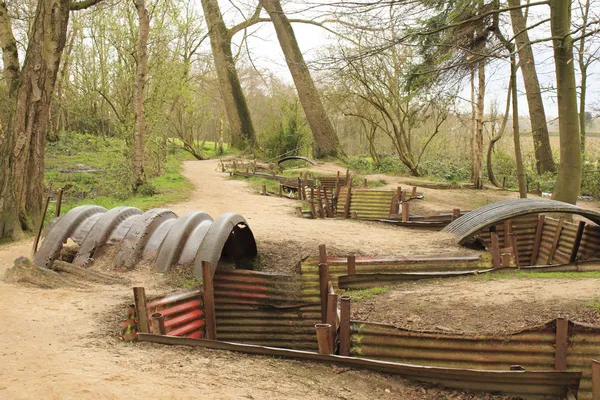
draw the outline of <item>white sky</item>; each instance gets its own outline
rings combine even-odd
[[[274,30],[271,24],[264,23],[253,29],[254,35],[248,39],[248,45],[256,67],[268,70],[291,84],[292,80],[288,70]],[[301,49],[308,63],[316,59],[318,53],[325,45],[335,43],[332,34],[316,26],[304,24],[294,24],[294,30]],[[499,62],[487,69],[486,109],[491,102],[497,100],[500,111],[504,109],[509,70],[508,63]],[[554,88],[555,84],[555,77],[553,65],[553,54],[550,42],[533,45],[535,54],[538,74],[542,90]],[[588,81],[588,92],[587,109],[595,114],[600,113],[600,63],[596,63],[590,70]],[[554,91],[550,90],[543,95],[546,109],[547,118],[551,119],[557,117],[557,105]],[[521,117],[529,114],[522,81],[522,76],[519,70],[519,110]],[[231,27],[231,21],[238,18],[229,0],[220,0],[227,21]],[[541,6],[531,10],[529,21],[531,23],[547,17],[547,7]],[[530,32],[532,39],[540,38],[549,36],[549,23]],[[600,14],[600,3],[593,5],[592,13]],[[470,98],[469,90],[465,89],[460,97]],[[289,10],[291,6],[284,3],[284,10]],[[251,1],[245,9],[252,7]]]

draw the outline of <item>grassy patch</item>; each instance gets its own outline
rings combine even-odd
[[[135,194],[131,188],[131,166],[129,148],[123,139],[109,138],[73,133],[62,135],[58,142],[48,144],[46,150],[46,163],[45,184],[48,192],[55,192],[59,187],[64,189],[62,213],[66,212],[77,205],[94,204],[109,208],[124,205],[137,207],[146,210],[170,203],[182,201],[189,198],[194,186],[186,180],[181,173],[182,161],[193,159],[191,155],[179,149],[170,149],[167,154],[167,161],[154,176],[149,176],[146,183]],[[50,207],[48,218],[54,217],[54,208]]]
[[[600,313],[600,299],[595,299],[586,304],[586,306],[593,308],[596,312]]]
[[[357,290],[347,290],[344,294],[352,297],[352,301],[356,302],[360,302],[375,296],[383,294],[387,292],[391,287],[386,286],[384,287],[379,287]]]
[[[504,279],[521,279],[525,278],[544,279],[580,279],[595,278],[600,279],[600,271],[574,272],[538,272],[519,270],[514,271],[509,271],[497,273],[492,273],[477,275],[475,279],[487,280]]]

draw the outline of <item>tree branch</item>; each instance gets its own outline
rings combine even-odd
[[[72,1],[70,4],[70,10],[72,11],[76,11],[86,9],[99,3],[104,0],[82,0],[80,1]]]

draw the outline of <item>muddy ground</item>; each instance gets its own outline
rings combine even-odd
[[[131,272],[112,274],[130,279],[131,285],[90,285],[86,288],[46,290],[0,282],[0,298],[2,302],[4,323],[0,332],[0,399],[113,399],[136,398],[163,399],[300,399],[374,399],[502,399],[506,397],[441,389],[407,381],[396,376],[310,363],[210,350],[121,342],[118,338],[118,323],[125,315],[126,305],[132,301],[131,286],[146,286],[149,296],[163,294],[170,289],[164,276],[154,273],[150,267],[142,266]],[[254,231],[265,269],[288,270],[303,256],[316,254],[318,244],[326,243],[333,254],[345,254],[350,251],[366,255],[391,255],[465,251],[455,246],[451,238],[441,233],[421,232],[378,224],[338,220],[308,220],[297,218],[294,213],[295,201],[259,196],[244,182],[227,179],[225,174],[217,172],[217,161],[185,162],[185,174],[196,188],[190,201],[169,206],[180,214],[190,210],[203,210],[215,217],[224,211],[235,211],[245,216]],[[463,322],[472,319],[471,312],[474,300],[483,301],[492,310],[512,304],[545,302],[550,305],[555,299],[546,295],[546,281],[501,280],[477,282],[480,286],[462,285],[462,281],[422,282],[410,287],[398,287],[377,300],[393,309],[410,309],[429,324],[446,326],[451,329],[466,329],[469,324],[451,324],[441,316],[445,312],[460,313]],[[497,193],[425,190],[425,196],[431,207],[445,210],[455,207],[465,208],[469,197],[478,201],[496,201]],[[0,246],[0,278],[16,258],[31,253],[31,240]],[[590,299],[598,285],[597,280],[572,280],[570,288],[574,297],[581,292],[576,285],[585,285]],[[406,323],[411,315],[398,313],[389,322]],[[367,309],[371,299],[356,311],[369,317],[378,318]],[[413,310],[422,309],[424,304],[436,312],[417,314]],[[567,301],[572,300],[566,291],[562,297]],[[473,299],[474,292],[487,293]],[[416,307],[405,305],[414,300]],[[501,297],[505,303],[496,304]]]

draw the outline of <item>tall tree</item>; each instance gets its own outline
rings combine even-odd
[[[336,156],[339,150],[339,140],[328,117],[318,92],[297,42],[291,23],[285,14],[279,0],[259,0],[272,21],[287,64],[293,79],[308,122],[312,131],[315,140],[317,157]]]
[[[232,37],[236,33],[244,29],[258,19],[261,9],[259,5],[251,18],[229,29],[225,25],[222,14],[219,7],[218,0],[201,0],[206,23],[208,27],[212,51],[221,91],[230,127],[233,146],[243,149],[248,145],[253,146],[256,139],[254,128],[245,95],[244,95],[236,68],[231,48]]]
[[[553,158],[549,137],[547,123],[535,61],[532,47],[528,32],[527,23],[520,7],[520,0],[508,0],[508,4],[511,8],[510,13],[512,27],[515,37],[526,94],[530,117],[536,162],[538,173],[542,173],[555,170],[555,164]]]
[[[12,68],[11,73],[16,73],[17,80],[13,105],[14,109],[4,135],[0,136],[0,152],[3,156],[0,162],[0,238],[19,236],[22,230],[30,230],[41,217],[44,192],[43,188],[44,158],[46,138],[49,127],[50,106],[63,49],[65,45],[70,11],[84,9],[102,0],[83,0],[79,2],[72,2],[68,0],[39,0],[31,28],[28,47],[21,71],[15,70],[14,57],[18,63],[18,55],[8,37],[13,37],[9,19],[6,13],[6,5],[2,3],[0,15],[0,31],[3,37],[1,42],[3,58],[8,51]]]
[[[581,184],[582,166],[580,147],[579,124],[577,112],[577,96],[573,57],[573,41],[570,34],[571,22],[571,2],[562,0],[550,0],[551,33],[553,38],[553,45],[555,64],[557,92],[560,142],[560,161],[556,185],[553,195],[554,199],[569,203],[576,204]]]
[[[144,0],[132,0],[135,6],[138,14],[139,28],[136,49],[136,74],[133,98],[134,130],[133,151],[133,187],[135,191],[145,181],[144,162],[144,148],[146,127],[145,123],[144,108],[144,89],[146,84],[146,80],[148,67],[148,51],[147,46],[150,27],[150,23],[149,14]]]

